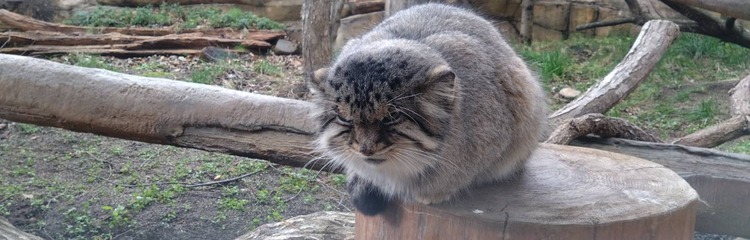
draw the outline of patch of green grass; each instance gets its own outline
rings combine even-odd
[[[192,82],[204,84],[210,84],[214,83],[217,78],[226,72],[230,67],[226,64],[219,63],[217,64],[207,64],[192,72],[190,76],[190,79]]]
[[[346,176],[342,174],[333,174],[330,176],[330,180],[334,183],[333,184],[339,187],[342,187],[346,185]]]
[[[746,154],[750,154],[750,139],[745,138],[747,139],[738,140],[728,143],[719,146],[718,149],[724,151],[738,153]]]
[[[78,66],[90,68],[106,69],[111,71],[122,72],[122,69],[111,65],[107,63],[101,56],[86,54],[70,54],[66,57],[71,64]]]
[[[18,123],[14,125],[16,126],[16,128],[25,134],[35,134],[41,132],[42,128],[38,126],[32,124]]]
[[[86,11],[79,11],[75,13],[69,18],[64,20],[64,23],[72,25],[98,27],[126,27],[130,26],[147,27],[159,27],[174,26],[178,29],[192,29],[202,26],[207,26],[215,28],[254,29],[284,29],[284,25],[264,17],[260,17],[250,12],[244,11],[238,8],[233,8],[225,11],[215,8],[189,8],[173,4],[163,3],[157,7],[149,6],[136,8],[133,10],[127,10],[103,7],[99,7]]]
[[[648,77],[627,97],[605,114],[610,116],[624,118],[639,126],[655,132],[666,139],[681,136],[714,123],[725,116],[715,98],[723,95],[705,90],[704,83],[735,78],[746,75],[750,65],[750,50],[705,36],[683,32],[671,45]],[[635,39],[628,36],[612,36],[604,38],[588,38],[575,36],[568,40],[552,42],[535,42],[531,46],[515,45],[514,47],[539,75],[547,90],[555,90],[565,86],[570,86],[580,90],[586,89],[610,72],[625,56]],[[553,109],[565,105],[564,100],[552,103]]]
[[[252,67],[253,71],[259,74],[263,74],[273,76],[280,76],[282,71],[281,68],[273,64],[270,61],[263,59],[255,62],[254,62]]]

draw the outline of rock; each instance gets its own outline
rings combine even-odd
[[[215,47],[204,47],[199,55],[200,59],[201,59],[205,61],[214,62],[237,57],[237,55],[227,50],[221,48]]]
[[[0,130],[3,130],[7,128],[7,124],[3,123],[0,123]]]
[[[371,13],[355,15],[341,19],[336,38],[334,45],[334,52],[336,52],[349,40],[360,36],[370,30],[382,21],[384,17],[384,11],[380,11]]]
[[[571,4],[567,2],[563,1],[556,1],[552,2],[543,2],[535,3],[533,9],[534,13],[533,20],[534,26],[538,25],[545,28],[561,31],[567,30],[568,24],[567,20]]]
[[[570,18],[570,22],[568,30],[570,32],[576,32],[576,26],[590,23],[595,22],[599,14],[597,6],[577,4],[573,4],[571,8]],[[594,29],[584,30],[582,33],[586,36],[594,36]]]
[[[322,239],[333,240],[354,239],[354,231],[355,217],[353,213],[323,211],[291,218],[280,222],[265,224],[248,233],[237,238],[234,240],[248,240],[263,239],[286,240],[309,239]]]
[[[561,96],[566,99],[574,99],[582,94],[581,93],[581,92],[575,89],[569,87],[565,87],[558,92],[560,95]]]
[[[288,40],[284,39],[279,39],[272,49],[273,52],[278,55],[283,55],[296,54],[299,49],[297,44]]]
[[[535,25],[532,26],[532,37],[534,41],[557,41],[562,40],[564,39],[563,34],[561,31],[546,28],[539,26],[535,24]]]

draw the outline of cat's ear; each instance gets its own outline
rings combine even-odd
[[[444,90],[453,89],[455,84],[455,75],[452,70],[448,65],[441,65],[434,67],[428,71],[426,84],[428,87],[442,89]]]
[[[328,68],[322,68],[313,72],[313,75],[311,79],[308,83],[308,87],[313,94],[325,94],[325,89],[324,91],[323,83],[324,83],[328,73]]]

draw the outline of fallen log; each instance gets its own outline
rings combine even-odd
[[[198,32],[194,33],[176,34],[172,34],[161,36],[149,36],[127,35],[118,33],[92,34],[73,35],[55,32],[33,31],[28,32],[8,32],[0,33],[0,39],[9,46],[16,45],[39,45],[62,46],[89,45],[108,45],[117,44],[138,43],[145,46],[149,46],[165,48],[191,48],[198,49],[209,46],[226,47],[234,47],[240,45],[251,48],[270,48],[271,44],[265,41],[252,39],[237,39],[223,38]]]
[[[37,236],[32,235],[22,231],[16,228],[4,218],[0,216],[0,239],[5,240],[42,240],[42,238]]]
[[[305,117],[312,109],[312,104],[307,102],[255,94],[206,85],[163,79],[140,77],[96,69],[81,68],[28,57],[0,54],[0,93],[0,118],[16,121],[63,128],[71,130],[145,142],[200,149],[268,160],[280,164],[302,167],[312,159],[310,142],[314,133],[314,122]],[[307,166],[320,169],[327,161],[323,159]]]
[[[515,179],[492,185],[482,186],[462,194],[460,200],[430,206],[413,203],[397,203],[389,205],[383,215],[367,216],[357,213],[355,223],[355,239],[566,239],[692,239],[699,196],[687,183],[672,171],[658,164],[630,156],[591,149],[549,144],[543,144],[529,159],[523,172]]]
[[[595,113],[593,114],[587,114],[580,117],[569,119],[559,125],[545,142],[546,143],[565,145],[569,144],[573,140],[579,137],[585,136],[589,134],[595,134],[601,137],[613,138],[612,137],[651,142],[662,142],[661,140],[623,119],[607,117],[601,114]]]
[[[565,120],[591,113],[604,113],[632,92],[648,75],[671,43],[679,35],[679,29],[674,23],[664,20],[652,20],[645,24],[635,42],[623,60],[607,75],[575,100],[551,114],[549,118],[555,127]]]
[[[99,34],[70,35],[46,32],[9,32],[0,34],[0,39],[6,38],[6,46],[26,45],[19,47],[10,47],[0,48],[0,53],[27,55],[45,55],[69,53],[83,53],[121,56],[119,57],[161,54],[167,55],[174,54],[185,55],[199,53],[201,49],[211,46],[225,48],[232,48],[242,45],[245,49],[258,51],[272,48],[271,44],[267,42],[249,39],[228,39],[209,36],[205,36],[201,33],[175,34],[154,37],[150,36],[139,36],[125,35],[117,33]]]
[[[260,30],[244,31],[229,29],[191,29],[177,30],[169,28],[126,28],[104,27],[81,27],[47,22],[38,20],[2,9],[0,9],[0,21],[11,28],[23,31],[37,31],[71,33],[85,34],[90,33],[118,33],[127,35],[160,36],[181,33],[202,33],[206,36],[210,36],[237,39],[251,39],[261,41],[272,41],[282,38],[286,35],[284,31],[276,30]]]
[[[750,20],[750,4],[745,0],[670,0],[673,2],[678,3],[689,6],[694,7],[702,8],[711,11],[720,13],[725,16],[729,16],[741,19]]]
[[[675,140],[673,144],[703,147],[714,147],[737,138],[750,134],[750,74],[729,91],[730,95],[730,100],[732,104],[731,112],[733,117],[729,119],[705,128],[688,135]]]
[[[607,139],[588,137],[584,137],[573,141],[571,145],[598,149],[625,154],[642,158],[661,164],[676,172],[688,182],[698,193],[702,202],[697,212],[696,231],[723,234],[741,237],[750,238],[750,219],[746,216],[750,216],[750,184],[750,155],[727,153],[712,149],[661,143],[654,143],[612,138]]]

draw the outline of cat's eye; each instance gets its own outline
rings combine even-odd
[[[336,122],[340,125],[349,127],[352,126],[352,120],[349,120],[339,115],[337,115],[336,120]]]
[[[396,124],[400,122],[402,117],[402,113],[400,112],[392,112],[383,120],[383,124],[387,126]]]

